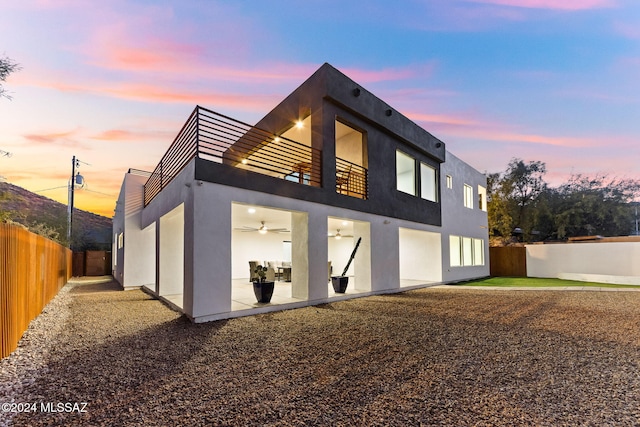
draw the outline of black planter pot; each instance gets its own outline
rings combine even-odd
[[[253,288],[255,296],[256,296],[257,302],[262,303],[269,303],[272,297],[274,289],[274,282],[270,281],[263,282],[253,282]]]
[[[331,279],[334,292],[339,293],[345,293],[348,283],[348,277],[344,276],[332,276]]]

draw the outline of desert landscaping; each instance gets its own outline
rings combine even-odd
[[[598,291],[533,290],[529,291],[472,289],[449,286],[351,300],[312,307],[195,325],[141,291],[118,292],[113,283],[77,283],[67,285],[30,327],[15,353],[0,362],[3,401],[38,403],[42,402],[87,403],[83,412],[38,412],[15,414],[0,424],[21,426],[72,425],[110,426],[223,425],[287,426],[318,425],[406,426],[411,425],[634,425],[639,417],[640,381],[637,364],[640,359],[640,293],[626,290]]]

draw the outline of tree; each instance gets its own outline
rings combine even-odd
[[[571,237],[595,235],[612,236],[627,235],[632,232],[635,221],[635,211],[633,203],[640,195],[640,180],[611,178],[602,174],[591,177],[580,174],[573,174],[567,182],[556,188],[551,188],[544,181],[545,163],[537,161],[527,162],[513,158],[504,173],[496,173],[489,175],[487,180],[488,216],[491,245],[504,245],[513,242],[515,233],[524,243],[534,240],[563,240]]]
[[[498,172],[487,176],[487,205],[489,229],[489,234],[492,246],[501,246],[507,244],[511,237],[513,229],[513,220],[510,211],[508,198],[501,190],[501,176]]]
[[[20,66],[9,58],[5,56],[6,57],[0,57],[0,82],[5,82],[7,77],[12,73],[16,71],[20,70]],[[1,83],[0,85],[0,98],[4,97],[8,99],[12,99],[10,95],[8,95]]]
[[[528,240],[534,228],[535,212],[535,206],[541,193],[545,191],[547,187],[543,177],[546,172],[546,167],[545,163],[538,161],[525,162],[521,159],[513,158],[504,173],[490,175],[488,179],[488,210],[490,229],[490,236],[506,243],[510,240],[513,232],[518,229],[525,240]]]
[[[570,177],[569,181],[558,188],[553,196],[555,200],[556,219],[556,237],[562,239],[568,237],[590,235],[597,235],[612,236],[629,234],[634,222],[634,211],[630,203],[640,194],[640,181],[631,179],[623,179],[611,178],[606,175],[598,175],[590,177],[579,174],[575,174]]]

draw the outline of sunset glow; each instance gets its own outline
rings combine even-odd
[[[325,62],[331,64],[446,143],[448,150],[480,171],[501,172],[513,157],[546,162],[551,184],[560,184],[572,173],[608,173],[616,177],[640,178],[640,26],[640,2],[633,0],[450,0],[395,2],[308,2],[278,1],[275,8],[271,2],[177,1],[156,2],[115,0],[107,2],[27,0],[5,4],[0,32],[0,52],[22,66],[2,84],[13,100],[0,98],[0,149],[13,155],[0,157],[0,175],[7,181],[66,204],[72,157],[78,157],[87,186],[75,194],[75,207],[112,217],[122,177],[130,167],[152,171],[197,104],[250,124],[257,122]]]

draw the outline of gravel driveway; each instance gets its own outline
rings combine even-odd
[[[29,403],[36,412],[0,414],[0,425],[31,426],[202,426],[408,426],[433,425],[514,426],[638,425],[640,418],[640,292],[595,292],[428,289],[359,299],[275,313],[195,325],[140,291],[115,292],[113,284],[93,285],[67,285],[29,329],[17,351],[0,363],[0,402]]]

